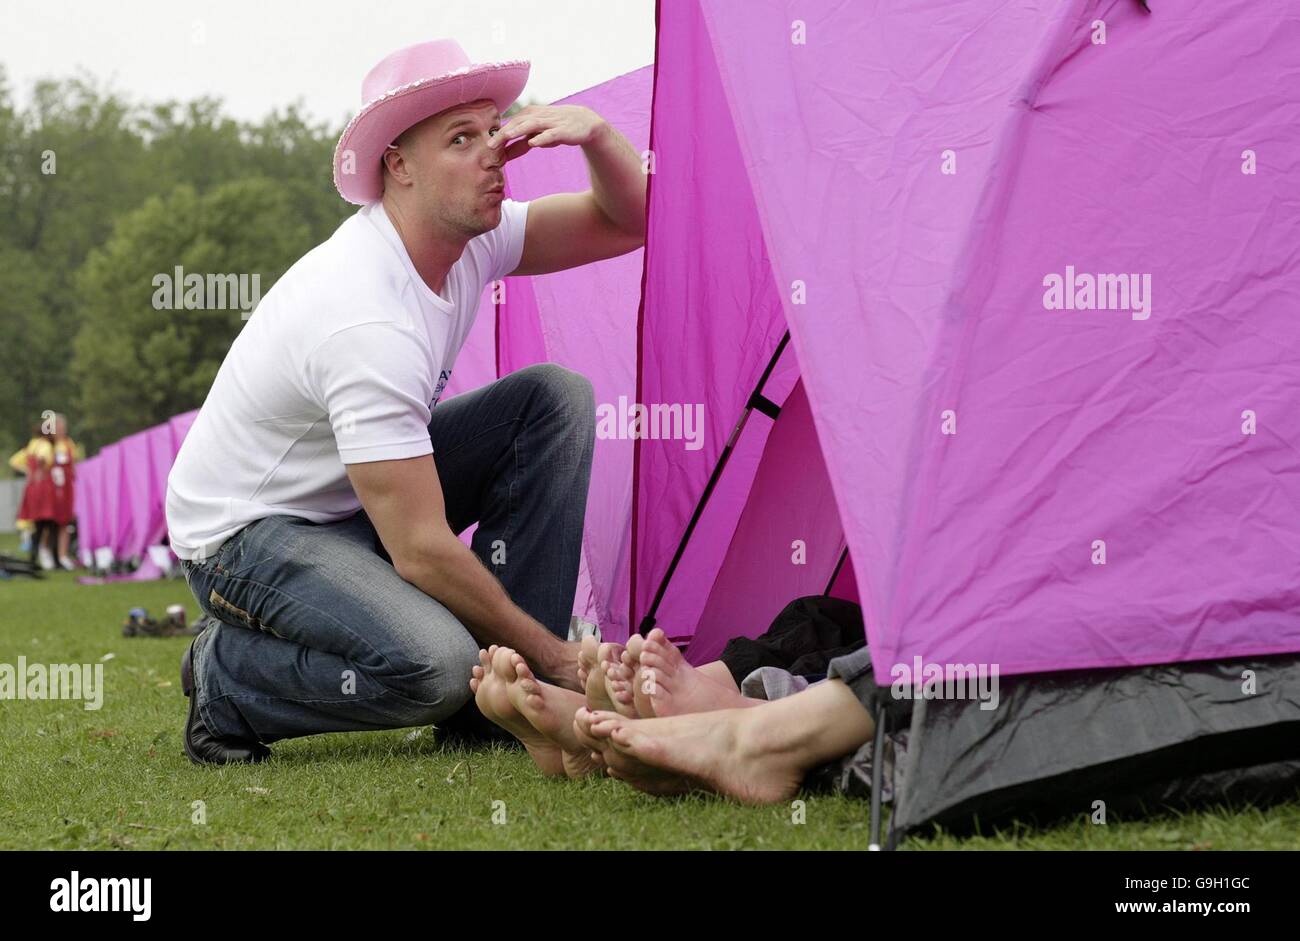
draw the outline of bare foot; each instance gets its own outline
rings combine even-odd
[[[642,675],[641,685],[644,697],[649,701],[652,716],[663,717],[733,708],[743,708],[761,704],[761,700],[751,700],[711,679],[688,663],[662,630],[655,627],[646,638],[640,656]]]
[[[616,712],[595,712],[582,708],[575,713],[574,728],[578,739],[591,750],[593,757],[600,756],[609,775],[649,793],[664,796],[685,793],[692,789],[693,783],[682,776],[652,767],[621,751],[614,746],[611,735],[619,722],[629,721]]]
[[[607,684],[609,666],[618,663],[623,649],[622,645],[610,641],[599,645],[593,637],[589,636],[583,639],[579,665],[579,674],[584,683],[586,707],[591,710],[615,710],[615,704],[610,694]]]
[[[675,778],[750,804],[770,804],[789,800],[799,791],[804,771],[791,750],[776,747],[766,734],[760,712],[752,709],[731,709],[654,719],[631,720],[618,718],[592,724],[593,737],[606,733],[614,748],[605,750],[606,762],[611,769],[631,768],[631,774],[617,774],[639,789],[661,794],[661,782]]]
[[[602,769],[603,761],[593,759],[588,748],[577,739],[573,726],[574,713],[585,704],[583,697],[575,692],[542,682],[535,677],[526,661],[519,653],[503,648],[497,651],[493,661],[495,674],[499,671],[498,661],[504,662],[512,678],[507,685],[507,694],[510,702],[535,730],[561,750],[563,771],[570,778],[582,777]]]
[[[566,774],[561,748],[533,726],[511,701],[509,687],[515,675],[509,658],[513,651],[493,645],[488,650],[479,650],[480,665],[473,667],[470,683],[477,707],[483,715],[519,740],[544,774],[555,776]]]
[[[633,695],[633,683],[634,673],[633,669],[620,662],[606,665],[605,674],[606,694],[612,705],[614,711],[628,718],[638,718]],[[621,656],[626,657],[626,651]]]
[[[599,739],[592,735],[591,728],[595,713],[584,706],[576,711],[574,718],[574,728],[575,736],[582,745],[589,750],[593,758],[601,757],[605,749],[612,747],[606,739]]]
[[[630,689],[632,694],[636,717],[646,718],[654,717],[653,705],[647,690],[653,687],[655,682],[653,675],[647,676],[640,659],[645,646],[645,638],[635,633],[629,639],[627,648],[622,657],[622,664],[631,670]]]

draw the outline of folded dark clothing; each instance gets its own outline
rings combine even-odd
[[[855,603],[822,595],[802,597],[791,602],[779,613],[765,633],[755,638],[734,638],[727,643],[719,659],[728,667],[738,687],[752,671],[767,666],[776,667],[805,678],[820,679],[826,675],[831,660],[863,648],[866,643],[861,607]]]

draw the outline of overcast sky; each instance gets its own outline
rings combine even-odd
[[[209,93],[223,98],[228,113],[243,120],[260,120],[270,109],[300,99],[308,113],[319,119],[341,124],[360,106],[360,80],[379,59],[397,48],[435,38],[455,38],[474,61],[529,59],[533,66],[522,99],[552,101],[652,63],[654,54],[654,0],[259,0],[92,0],[0,0],[0,58],[19,103],[27,104],[34,79],[71,76],[80,67],[136,101],[185,100]]]

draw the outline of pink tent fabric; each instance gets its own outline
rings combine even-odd
[[[143,555],[146,546],[150,544],[152,535],[150,530],[155,509],[153,504],[154,486],[151,455],[148,440],[151,429],[127,437],[117,444],[121,450],[123,466],[122,486],[124,497],[122,509],[123,529],[114,548],[117,555],[128,558]]]
[[[789,326],[879,672],[900,661],[997,663],[1003,673],[1139,664],[1300,650],[1300,530],[1290,524],[1300,497],[1300,361],[1290,325],[1300,297],[1300,106],[1291,90],[1300,68],[1300,12],[1240,2],[1157,4],[1152,15],[1130,0],[1025,0],[997,5],[744,2],[661,3],[653,143],[660,160],[653,183],[643,339],[645,395],[706,402],[714,448],[780,327]],[[701,487],[702,468],[661,442],[641,442],[635,620]],[[1150,275],[1151,309],[1048,309],[1046,277],[1076,272]],[[733,547],[755,563],[713,591],[766,593],[793,568],[758,564],[782,549],[763,542],[764,525],[788,510],[788,488]],[[710,620],[711,598],[693,652],[712,655],[726,635],[756,626]],[[818,537],[820,481],[808,474],[801,523]],[[1230,63],[1248,60],[1257,80],[1245,83]],[[807,446],[785,460],[812,460]]]
[[[77,468],[76,495],[80,547],[83,561],[93,563],[96,550],[109,549],[116,560],[141,559],[141,566],[128,577],[137,580],[159,577],[161,571],[148,557],[148,547],[161,544],[166,534],[164,507],[167,476],[186,433],[198,412],[193,410],[105,447],[95,456],[81,463]]]
[[[104,527],[100,516],[103,506],[99,493],[102,471],[102,460],[97,455],[77,464],[74,488],[74,496],[77,515],[78,539],[82,559],[87,565],[91,561],[89,555],[102,537]]]

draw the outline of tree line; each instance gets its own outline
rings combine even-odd
[[[174,272],[257,274],[263,295],[287,268],[356,209],[337,196],[330,173],[333,149],[342,128],[311,121],[294,105],[272,110],[258,123],[238,121],[225,114],[218,98],[138,104],[84,76],[36,82],[27,107],[19,108],[0,64],[0,451],[8,455],[27,441],[33,425],[46,410],[67,413],[73,437],[92,455],[103,445],[201,404],[223,357],[245,321],[238,309],[156,309],[156,275]]]

